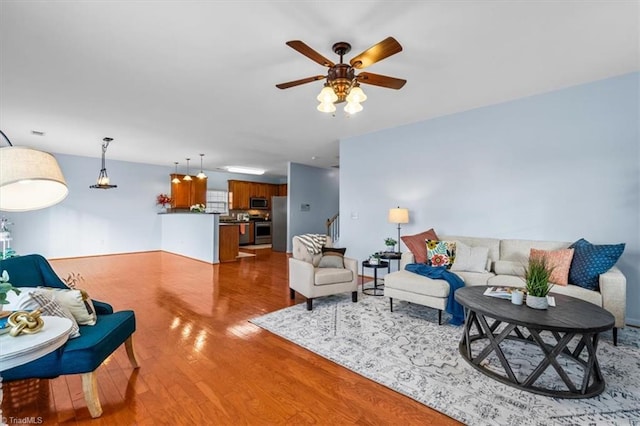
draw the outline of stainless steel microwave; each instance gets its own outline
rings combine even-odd
[[[266,198],[252,197],[250,199],[250,208],[253,209],[268,209],[268,201]]]

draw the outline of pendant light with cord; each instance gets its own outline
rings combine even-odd
[[[200,155],[201,163],[201,169],[199,173],[198,173],[196,177],[199,179],[203,179],[207,178],[206,174],[203,171],[203,156],[206,155],[201,153]]]
[[[179,163],[178,162],[174,162],[175,167],[175,171],[174,176],[171,182],[174,184],[178,184],[182,182],[180,180],[177,176],[178,172],[178,169],[177,168]]]
[[[192,178],[189,173],[189,164],[190,158],[186,158],[187,164],[187,174],[183,177],[183,181],[191,181],[192,179]]]

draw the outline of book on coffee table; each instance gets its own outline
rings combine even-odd
[[[514,289],[510,287],[487,287],[487,288],[483,294],[487,296],[510,300],[511,298],[511,293]]]

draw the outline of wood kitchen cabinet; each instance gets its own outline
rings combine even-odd
[[[288,194],[288,185],[286,184],[279,184],[278,187],[278,196],[287,196]]]
[[[172,181],[176,177],[181,181],[178,183],[171,183],[171,188],[172,208],[188,208],[195,204],[206,204],[207,178],[201,179],[193,177],[192,181],[184,181],[183,179],[185,175],[179,174],[171,174],[170,177]]]
[[[229,180],[228,185],[230,209],[239,210],[246,210],[250,209],[250,198],[255,197],[264,198],[268,200],[268,209],[271,209],[271,197],[281,195],[281,185],[275,184],[255,182],[234,180]],[[285,188],[285,196],[286,194],[286,184],[284,184]]]

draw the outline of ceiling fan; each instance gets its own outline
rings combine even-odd
[[[346,42],[335,43],[332,48],[333,52],[340,56],[340,61],[337,65],[317,52],[300,40],[289,41],[285,44],[323,66],[328,67],[327,75],[319,75],[275,85],[281,90],[315,81],[326,79],[325,85],[317,99],[321,102],[317,109],[323,112],[335,112],[335,103],[347,101],[346,111],[352,114],[363,109],[360,103],[366,100],[366,96],[358,84],[363,83],[398,90],[404,86],[406,80],[373,73],[361,72],[356,75],[354,71],[362,69],[402,51],[402,46],[392,37],[388,37],[351,59],[348,64],[343,63],[343,56],[351,51],[351,45]]]

